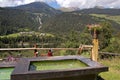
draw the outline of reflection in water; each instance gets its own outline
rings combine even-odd
[[[36,66],[34,65],[30,65],[30,66],[29,70],[32,71],[36,70]]]

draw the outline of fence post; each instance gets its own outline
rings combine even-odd
[[[98,45],[98,39],[93,39],[93,46],[92,51],[91,58],[93,61],[97,61],[98,59],[98,47],[99,43]]]

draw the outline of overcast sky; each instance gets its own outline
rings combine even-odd
[[[101,6],[107,8],[120,8],[120,0],[0,0],[0,7],[1,7],[16,6],[26,4],[37,1],[40,1],[45,2],[50,5],[56,8],[61,7],[76,7],[81,9],[88,8],[92,8],[96,6]]]

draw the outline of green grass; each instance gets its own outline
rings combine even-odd
[[[46,36],[49,37],[55,37],[53,34],[47,33],[46,32]]]
[[[120,80],[120,58],[115,58],[110,60],[108,59],[104,60],[100,60],[100,64],[101,63],[104,65],[109,67],[109,71],[108,72],[104,72],[99,75],[106,80]]]
[[[0,36],[1,38],[8,37],[16,37],[21,35],[19,33],[15,33],[13,34],[6,35],[4,36]]]
[[[107,72],[103,72],[99,74],[104,80],[120,80],[120,57],[118,58],[117,56],[116,58],[108,59],[100,59],[99,62],[100,63],[105,66],[108,66],[109,67],[109,71]],[[87,58],[90,58],[90,54],[86,53],[82,53],[82,57],[83,56]]]
[[[1,38],[8,37],[15,37],[24,35],[31,36],[33,35],[31,34],[35,35],[39,35],[39,37],[41,33],[37,32],[33,32],[32,34],[26,33],[27,34],[23,33],[24,34],[16,33],[7,35],[1,36],[0,35]],[[48,37],[55,37],[53,34],[45,33],[45,36]]]

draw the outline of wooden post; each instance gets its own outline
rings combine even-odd
[[[96,28],[94,28],[93,40],[93,44],[92,55],[92,59],[93,61],[97,61],[98,57],[98,35],[96,31]]]
[[[97,61],[98,57],[98,39],[93,39],[93,46],[92,51],[91,58],[93,61]]]
[[[93,47],[91,53],[91,58],[93,61],[97,61],[98,57],[98,47],[99,49],[98,45],[99,47],[98,36],[98,32],[97,34],[98,29],[96,28],[101,28],[101,26],[99,25],[88,25],[89,30],[93,29],[93,35],[92,33],[93,39]]]

